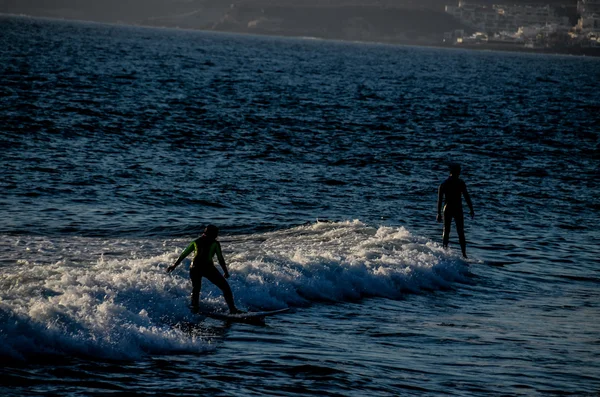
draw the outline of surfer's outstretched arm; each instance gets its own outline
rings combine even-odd
[[[229,278],[229,273],[222,252],[220,244],[217,240],[216,243],[216,249],[215,251],[220,265],[223,270],[225,278]]]
[[[470,214],[473,219],[474,216],[474,211],[470,196],[467,190],[466,185],[467,184],[463,184],[463,195],[468,206],[470,210]]]
[[[168,273],[172,272],[192,251],[194,251],[195,247],[195,241],[192,241],[186,248],[179,257],[176,262],[168,267],[166,271]]]

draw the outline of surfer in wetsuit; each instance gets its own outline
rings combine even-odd
[[[196,252],[190,268],[190,276],[192,283],[191,305],[193,310],[198,310],[202,279],[204,277],[217,286],[222,291],[231,314],[242,312],[236,308],[231,289],[226,279],[229,275],[224,258],[222,254],[220,243],[216,240],[219,231],[217,227],[213,225],[208,225],[205,230],[202,236],[191,242],[178,258],[176,262],[167,268],[167,273],[172,272],[192,251]],[[214,265],[213,258],[216,253],[220,265],[223,270],[223,276]]]
[[[473,206],[464,181],[459,178],[461,170],[460,164],[452,164],[450,167],[450,176],[439,186],[437,206],[437,221],[441,223],[443,217],[443,245],[446,249],[448,245],[452,219],[454,219],[458,235],[463,257],[467,259],[466,250],[466,241],[464,233],[464,218],[462,204],[462,195],[470,208],[470,216],[474,219],[474,213]],[[442,218],[442,205],[445,201],[443,212]]]

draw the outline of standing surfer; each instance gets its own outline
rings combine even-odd
[[[458,235],[463,257],[467,259],[466,250],[466,241],[464,233],[464,218],[462,204],[462,195],[470,208],[470,216],[474,219],[474,213],[473,206],[464,181],[459,178],[461,170],[460,164],[450,164],[450,176],[439,186],[437,206],[437,221],[442,223],[442,204],[445,203],[443,210],[443,245],[446,249],[448,245],[452,219],[454,219]]]
[[[229,275],[224,258],[222,254],[220,242],[216,240],[220,229],[213,225],[208,225],[205,230],[202,236],[191,242],[178,258],[176,262],[167,268],[167,273],[172,272],[181,262],[185,258],[193,251],[195,252],[194,258],[190,267],[190,276],[192,283],[191,305],[193,310],[197,311],[199,308],[199,299],[201,288],[202,278],[205,277],[219,288],[222,292],[231,314],[241,313],[235,306],[232,291],[226,279]],[[216,253],[220,265],[223,270],[223,276],[214,265],[213,258]]]

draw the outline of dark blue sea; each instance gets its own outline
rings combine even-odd
[[[460,50],[240,35],[0,16],[0,395],[9,396],[598,396],[600,387],[600,58]],[[223,322],[189,312],[188,258],[172,275],[164,270],[209,223],[217,224],[237,306],[248,311],[291,308],[290,312],[267,318],[264,326]],[[462,258],[454,229],[447,251],[441,247],[441,225],[436,222],[437,189],[452,162],[460,162],[476,215],[466,220],[468,261]],[[211,308],[226,308],[220,290],[205,281],[201,304]]]

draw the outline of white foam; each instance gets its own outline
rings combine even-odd
[[[12,248],[10,256],[13,265],[0,267],[0,355],[24,359],[34,354],[53,353],[123,359],[134,359],[145,354],[198,353],[211,348],[208,335],[197,329],[192,333],[181,330],[173,324],[199,321],[187,308],[191,286],[185,269],[179,269],[170,275],[165,274],[165,267],[174,261],[188,241],[181,239],[163,242],[154,240],[58,239],[2,236],[0,246]],[[232,275],[229,280],[238,306],[248,309],[269,309],[337,301],[355,300],[368,296],[398,299],[407,293],[447,288],[468,278],[468,270],[464,264],[427,239],[412,235],[406,228],[370,227],[358,221],[333,223],[318,223],[270,233],[222,238],[222,247]],[[203,282],[202,300],[207,305],[225,307],[221,292],[209,282]]]
[[[0,322],[2,326],[0,354],[23,360],[34,354],[51,353],[82,355],[115,359],[132,359],[147,354],[181,352],[202,352],[211,346],[198,335],[188,335],[169,324],[195,320],[176,297],[187,294],[187,283],[180,278],[166,277],[158,264],[170,255],[165,255],[144,259],[119,259],[107,260],[101,256],[99,260],[85,265],[81,257],[76,264],[71,261],[60,261],[50,264],[39,264],[35,257],[22,263],[0,269]],[[85,243],[88,249],[98,248],[98,243],[88,239]],[[68,251],[72,244],[65,242],[64,251]],[[40,262],[46,262],[48,250],[44,250],[44,258]],[[45,244],[42,240],[32,244]],[[167,314],[171,321],[164,321]]]
[[[248,238],[229,243],[223,242],[224,252],[233,251],[229,259],[232,276],[231,284],[237,300],[248,306],[260,308],[273,308],[310,303],[314,301],[335,301],[354,300],[366,296],[377,296],[398,299],[403,293],[446,288],[458,281],[466,281],[468,270],[463,263],[450,256],[438,245],[425,239],[414,236],[404,228],[381,227],[377,228],[370,227],[358,221],[335,223],[321,223],[261,235],[259,240]]]

